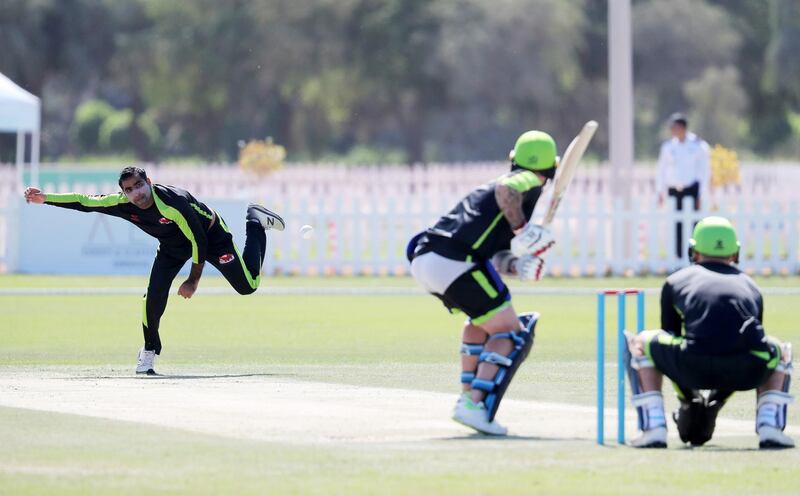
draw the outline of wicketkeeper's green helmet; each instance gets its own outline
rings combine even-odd
[[[727,257],[735,254],[739,251],[740,245],[734,228],[729,220],[723,217],[711,216],[703,219],[695,226],[692,237],[689,241],[691,248],[696,252],[706,256],[717,257]]]
[[[542,131],[532,130],[521,135],[516,142],[515,146],[510,155],[511,160],[517,165],[523,168],[536,171],[549,169],[555,166],[556,150],[556,144],[553,138],[548,134]]]

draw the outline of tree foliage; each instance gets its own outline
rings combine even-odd
[[[110,150],[133,153],[144,161],[179,155],[198,155],[210,160],[235,160],[240,140],[272,138],[287,148],[290,160],[319,159],[377,160],[402,159],[408,161],[502,159],[520,132],[534,127],[549,130],[563,148],[582,123],[592,117],[603,122],[607,113],[607,11],[605,2],[586,0],[290,0],[190,0],[175,2],[156,0],[4,0],[0,13],[0,71],[44,99],[44,153],[48,157]],[[690,113],[694,129],[711,140],[766,154],[790,151],[800,108],[800,8],[795,0],[635,0],[633,14],[637,152],[641,156],[655,155],[666,115],[678,109]],[[593,147],[602,156],[607,134],[600,132]]]
[[[710,67],[705,70],[701,76],[685,83],[683,90],[688,102],[688,108],[692,109],[688,119],[695,128],[703,130],[703,138],[712,143],[718,143],[728,147],[732,147],[740,143],[740,139],[747,136],[749,130],[743,117],[747,107],[747,97],[739,82],[739,75],[737,69],[731,65],[723,68]]]

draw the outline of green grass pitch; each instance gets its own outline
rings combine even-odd
[[[617,446],[597,447],[591,439],[573,440],[567,432],[552,432],[554,440],[503,441],[469,438],[457,443],[407,443],[350,445],[296,445],[241,439],[123,421],[0,406],[0,494],[177,494],[501,494],[796,494],[800,485],[800,451],[758,452],[755,436],[727,437],[704,449],[678,448],[644,452]],[[459,330],[463,317],[449,315],[434,298],[423,295],[203,295],[203,287],[225,285],[224,281],[208,277],[190,302],[173,295],[162,323],[163,352],[158,365],[162,372],[245,373],[282,374],[303,381],[447,392],[457,392]],[[0,294],[0,373],[12,371],[132,369],[140,340],[141,296],[127,295],[24,296]],[[508,393],[509,398],[595,406],[595,298],[591,295],[515,295],[517,311],[537,310],[542,314],[533,351]],[[104,278],[0,276],[0,288],[73,287],[145,287],[143,278]],[[769,333],[800,344],[796,295],[767,295],[765,325]],[[414,287],[409,279],[307,279],[264,279],[265,287]],[[660,279],[624,279],[547,280],[546,287],[659,287]],[[741,392],[723,411],[723,417],[753,421],[754,394]],[[647,297],[647,326],[658,326],[657,296]],[[761,286],[797,287],[800,279],[760,279]],[[608,332],[607,363],[613,365],[613,332]],[[790,426],[800,423],[798,408],[790,406]],[[609,325],[614,322],[614,304],[608,304]],[[609,383],[606,401],[614,399]]]

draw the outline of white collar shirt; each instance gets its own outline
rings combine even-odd
[[[659,194],[666,194],[669,188],[683,189],[697,182],[701,196],[706,195],[710,180],[709,145],[694,133],[687,133],[686,138],[682,141],[672,138],[662,143],[658,160],[656,183],[656,189]]]

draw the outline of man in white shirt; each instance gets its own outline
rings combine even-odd
[[[663,205],[665,196],[675,197],[677,210],[681,212],[684,198],[689,197],[693,199],[694,210],[699,210],[701,198],[707,194],[710,178],[709,145],[695,134],[688,131],[688,122],[686,116],[680,113],[674,113],[669,120],[672,138],[662,143],[659,155],[656,180],[659,206]],[[679,221],[676,225],[676,257],[681,258],[684,252],[684,245],[682,241],[682,225]]]

